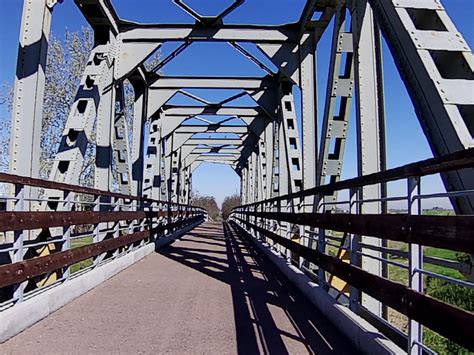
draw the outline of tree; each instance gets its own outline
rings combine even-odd
[[[53,159],[58,149],[67,118],[75,98],[82,74],[85,68],[89,55],[94,43],[94,34],[90,28],[84,27],[79,32],[66,32],[63,40],[51,33],[48,51],[46,74],[45,93],[43,109],[40,177],[48,178],[51,170]],[[95,149],[94,144],[89,144],[85,156],[85,162],[81,176],[85,185],[90,185],[92,180]]]
[[[214,197],[211,196],[201,195],[196,191],[194,191],[191,197],[191,203],[192,205],[206,209],[208,213],[210,218],[215,221],[219,220],[220,215],[220,211]]]
[[[80,30],[75,32],[66,31],[63,39],[52,33],[49,41],[46,71],[41,140],[41,154],[40,177],[47,179],[51,171],[53,160],[56,154],[71,107],[75,99],[82,75],[94,44],[94,32],[88,27],[84,27]],[[9,159],[8,145],[9,147],[11,123],[9,118],[1,117],[0,122],[0,170],[8,171]],[[79,183],[90,187],[93,183],[95,153],[94,131],[85,154],[85,159]],[[125,107],[130,140],[132,138],[133,110],[134,95],[133,86],[126,80],[124,84],[125,98]],[[12,87],[5,84],[0,95],[0,105],[6,105],[6,111],[11,113],[13,92]],[[153,68],[160,60],[160,52],[156,52],[145,64],[145,68]]]
[[[10,118],[6,115],[2,115],[0,118],[0,172],[4,172],[8,171],[9,167],[9,143],[11,128]],[[0,93],[0,106],[3,107],[5,112],[9,113],[12,111],[13,99],[13,91],[11,86],[7,84],[3,84]]]
[[[236,194],[235,194],[231,196],[227,196],[224,200],[222,206],[222,219],[227,220],[231,213],[232,209],[240,205],[241,204],[241,200],[240,195]]]

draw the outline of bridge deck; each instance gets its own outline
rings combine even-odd
[[[320,314],[307,301],[268,261],[226,224],[205,223],[169,246],[149,256],[0,346],[1,352],[44,353],[85,353],[124,352],[209,353],[213,354],[236,353],[246,354],[261,353],[354,353],[346,339]]]

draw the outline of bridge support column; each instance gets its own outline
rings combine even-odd
[[[346,30],[346,16],[347,8],[342,3],[338,3],[335,14],[331,53],[329,68],[324,112],[322,126],[321,143],[319,154],[316,180],[318,185],[323,185],[339,181],[342,172],[352,99],[354,94],[354,75],[353,37],[351,29]],[[321,213],[328,211],[336,212],[337,206],[333,203],[337,202],[337,190],[329,195],[319,196],[317,204],[323,207],[315,208]],[[330,276],[331,286],[339,285],[338,290],[347,293],[348,284],[337,278]],[[345,237],[341,243],[338,255],[342,257],[346,255],[347,251],[341,248],[349,246]],[[325,242],[326,231],[319,228],[319,241]],[[318,251],[325,252],[325,245],[318,245]]]
[[[156,199],[160,199],[161,171],[162,158],[161,145],[161,120],[156,118],[156,115],[151,121],[149,128],[148,144],[146,152],[145,165],[143,188],[143,196],[147,198]]]
[[[134,104],[133,133],[132,162],[132,194],[136,196],[142,196],[144,175],[144,159],[145,155],[144,148],[145,130],[147,119],[147,95],[148,91],[143,80],[131,81],[134,88],[135,94]]]
[[[385,138],[384,125],[380,114],[383,110],[383,101],[380,94],[382,84],[377,62],[379,58],[377,51],[379,47],[376,43],[377,36],[371,7],[364,1],[358,1],[353,10],[353,28],[355,63],[355,77],[358,100],[356,109],[357,133],[358,175],[363,176],[378,172],[385,168]],[[359,191],[358,201],[367,200],[380,200],[376,202],[359,202],[359,213],[366,214],[382,214],[382,189],[380,184],[362,187]],[[361,252],[374,257],[365,256],[361,257],[360,264],[362,268],[378,276],[382,276],[381,252],[362,247]],[[383,312],[381,302],[366,294],[361,294],[360,304],[381,318]],[[378,238],[366,236],[354,236],[365,244],[381,247],[383,243]],[[353,254],[357,250],[352,250]]]
[[[123,82],[116,83],[116,97],[115,114],[113,136],[113,156],[116,166],[117,182],[121,193],[131,195],[132,191],[132,185],[131,169],[129,151],[129,131],[128,122],[125,105],[125,96]]]
[[[56,1],[36,0],[24,0],[19,46],[14,95],[10,149],[10,172],[17,175],[38,178],[40,172],[41,150],[40,146],[42,126],[43,105],[45,85],[45,73],[47,61],[47,54],[53,8]],[[24,192],[24,198],[30,198],[30,190],[28,187]]]
[[[468,44],[451,20],[439,1],[422,2],[427,8],[420,7],[419,1],[370,0],[374,12],[387,40],[399,71],[405,82],[420,123],[434,156],[439,156],[467,149],[474,146],[473,124],[474,106],[474,78],[472,74],[474,70],[474,57]],[[474,190],[474,178],[468,169],[440,174],[447,191]],[[474,210],[474,195],[451,197],[450,199],[457,214],[472,214]],[[426,29],[427,23],[432,24]]]
[[[314,32],[305,32],[302,36],[300,46],[300,78],[302,117],[302,190],[316,187],[317,165],[317,146],[318,142],[317,129],[317,91],[316,68],[316,41]],[[314,198],[307,196],[304,202],[305,206],[304,210],[312,213],[313,209]]]
[[[293,87],[292,83],[288,81],[282,81],[280,86],[279,111],[279,162],[280,166],[279,173],[280,182],[279,187],[279,194],[282,195],[295,192],[300,191],[302,187],[302,162],[300,142],[297,119],[295,110],[294,99],[292,91]],[[286,231],[282,234],[287,238],[299,241],[299,236],[291,223],[284,223]],[[281,206],[282,212],[296,212],[295,200],[293,199]],[[287,258],[292,258],[291,252],[288,252]]]

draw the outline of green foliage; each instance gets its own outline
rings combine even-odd
[[[227,196],[224,200],[222,206],[222,219],[227,220],[233,208],[237,207],[241,204],[241,200],[239,194],[235,194],[231,196]]]
[[[208,213],[210,218],[215,221],[219,220],[220,216],[220,211],[214,197],[210,196],[199,195],[199,193],[198,192],[194,192],[191,198],[191,204],[198,207],[201,207],[207,210]]]
[[[447,260],[460,261],[469,262],[469,261],[469,256],[465,254],[461,254],[456,252],[444,249],[434,248],[425,248],[424,255],[427,256],[439,258]],[[459,271],[448,268],[441,266],[425,263],[424,268],[429,271],[437,273],[443,275],[461,280],[465,280],[465,278]],[[464,258],[464,255],[468,257],[466,260],[462,260],[459,258]]]
[[[89,259],[84,260],[74,264],[70,266],[70,271],[72,274],[91,266],[93,263],[93,258],[89,258]],[[71,249],[77,248],[80,247],[91,244],[93,242],[93,238],[92,236],[88,236],[86,237],[72,240],[71,243]]]
[[[423,215],[442,216],[450,216],[455,215],[455,212],[452,210],[440,208],[435,208],[431,209],[427,209],[423,210]]]
[[[435,278],[428,277],[426,284],[426,293],[433,297],[463,309],[471,312],[474,311],[474,290],[469,288],[450,283],[446,281]]]
[[[435,298],[463,309],[471,312],[474,311],[474,290],[453,284],[446,281],[430,277],[428,277],[426,283],[426,293]],[[424,336],[425,344],[440,354],[471,354],[468,350],[428,329],[425,329]]]
[[[447,303],[472,312],[474,309],[474,290],[453,284],[446,281],[431,277],[425,277],[425,293],[435,298]],[[433,350],[441,354],[471,354],[468,350],[430,330],[424,327],[424,343]],[[433,257],[448,260],[470,263],[470,255],[459,253],[444,249],[427,247],[423,250],[425,256]],[[467,280],[459,271],[438,265],[434,265],[424,262],[424,269],[432,272],[461,280]],[[389,279],[408,286],[408,271],[394,265],[389,265]],[[389,242],[389,247],[401,250],[408,251],[408,245],[404,243],[394,242]],[[403,264],[408,264],[407,259],[395,256],[389,258]]]
[[[428,247],[424,249],[424,255],[427,256],[436,257],[445,259],[450,260],[458,260],[458,255],[460,254],[450,250],[436,248]]]

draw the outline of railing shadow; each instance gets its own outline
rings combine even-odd
[[[271,263],[229,225],[225,222],[223,227],[215,225],[202,225],[186,235],[180,240],[196,243],[196,248],[183,245],[179,242],[160,249],[159,253],[164,256],[229,285],[231,290],[233,304],[238,354],[268,353],[273,354],[289,354],[286,344],[296,342],[304,346],[309,353],[347,353],[349,348],[340,341],[342,336],[289,282],[284,276],[279,273]],[[294,331],[290,332],[284,329],[280,329],[277,323],[276,314],[281,318],[286,316]]]

